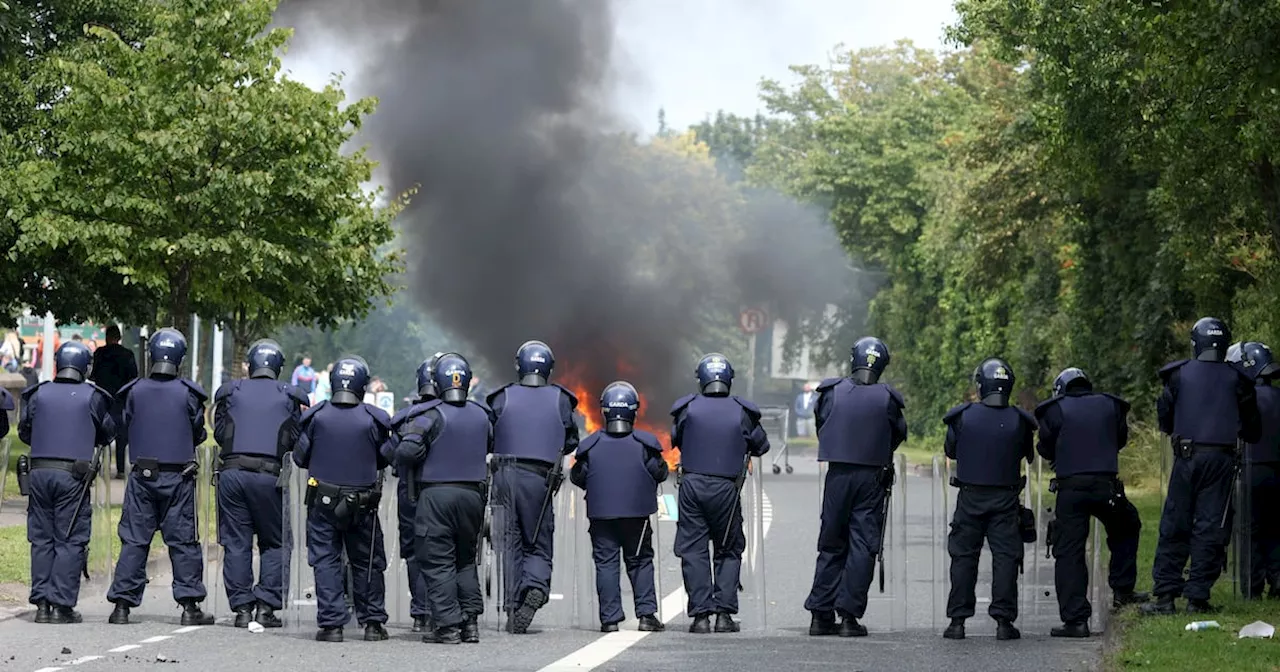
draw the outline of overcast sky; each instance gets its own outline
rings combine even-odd
[[[888,44],[905,36],[923,47],[942,48],[944,26],[956,20],[951,0],[618,0],[616,64],[619,74],[615,97],[619,113],[645,133],[656,130],[658,108],[665,108],[668,125],[679,129],[698,122],[720,109],[749,116],[759,110],[758,85],[762,78],[790,81],[789,65],[826,63],[832,49],[840,44],[855,48]],[[296,51],[285,60],[294,77],[312,85],[323,85],[331,72],[358,70],[350,55],[334,49],[323,54]],[[349,78],[347,82],[358,90],[360,82]]]

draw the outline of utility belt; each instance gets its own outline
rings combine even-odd
[[[29,470],[44,469],[53,469],[68,472],[81,481],[91,477],[92,467],[92,462],[88,460],[76,460],[57,458],[30,458]]]
[[[549,474],[554,465],[545,461],[529,458],[503,458],[494,461],[495,464],[500,465],[506,464],[532,472],[544,477]]]
[[[1022,491],[1025,485],[1025,477],[1021,477],[1018,484],[1014,485],[983,485],[966,483],[961,481],[953,475],[950,480],[950,485],[963,490],[986,491],[999,491],[1018,492]]]
[[[417,481],[417,491],[420,493],[433,488],[447,487],[460,488],[474,491],[480,494],[482,498],[487,501],[488,487],[487,482],[467,481],[431,482]]]
[[[160,463],[157,459],[147,458],[139,458],[134,460],[132,471],[144,480],[153,481],[157,479],[160,473],[179,473],[185,478],[192,478],[196,476],[199,470],[197,462],[193,461],[178,464],[170,463]]]
[[[1207,453],[1212,452],[1225,454],[1233,456],[1238,456],[1239,452],[1235,444],[1230,445],[1199,443],[1193,442],[1192,440],[1180,438],[1174,438],[1173,443],[1173,450],[1175,457],[1183,459],[1191,459],[1196,453]]]
[[[264,456],[232,453],[221,458],[219,470],[239,470],[267,474],[279,477],[282,467],[281,462],[276,458]]]
[[[381,498],[381,491],[376,485],[364,486],[342,486],[320,482],[313,477],[308,479],[304,502],[307,507],[316,506],[330,510],[337,520],[339,529],[346,529],[360,514],[377,508]]]
[[[1103,484],[1111,486],[1113,493],[1123,494],[1123,483],[1116,474],[1104,473],[1084,473],[1052,478],[1049,485],[1049,492],[1054,493],[1065,491],[1091,490]]]

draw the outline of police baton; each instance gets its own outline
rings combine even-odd
[[[885,490],[881,518],[880,543],[878,555],[878,573],[879,593],[885,593],[885,571],[884,567],[885,553],[885,539],[889,522],[889,514],[891,505],[893,488],[896,481],[896,470],[890,465],[884,471],[883,477]]]
[[[1225,528],[1231,507],[1233,497],[1235,496],[1240,472],[1240,464],[1243,452],[1241,441],[1237,439],[1231,478],[1231,485],[1226,498],[1220,524],[1220,529]]]
[[[564,478],[563,471],[564,457],[562,454],[553,465],[547,477],[547,488],[534,532],[533,542],[536,544],[540,535],[541,527],[548,509],[554,497],[562,485]]]
[[[77,501],[76,507],[70,520],[65,536],[69,538],[71,535],[77,519],[92,486],[93,480],[96,476],[100,466],[103,446],[96,446],[93,459],[81,485],[81,491]]]
[[[741,494],[748,472],[752,456],[749,451],[744,457],[743,466],[739,475],[735,480],[735,490],[737,494],[736,508],[740,518],[742,510]],[[734,528],[732,518],[726,528],[722,543],[722,547],[726,547],[731,533]]]

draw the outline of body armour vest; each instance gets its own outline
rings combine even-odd
[[[195,459],[194,438],[190,408],[190,398],[196,391],[191,382],[179,378],[165,379],[144,378],[135,380],[121,389],[126,396],[126,413],[129,417],[129,454],[135,463],[140,457],[154,459],[163,464],[175,465],[188,463]],[[202,391],[198,396],[204,400]]]
[[[418,481],[429,483],[456,482],[485,482],[488,474],[487,458],[491,425],[486,409],[472,400],[460,406],[434,400],[430,409],[440,424],[440,430],[428,447],[427,455],[419,470]]]
[[[1016,486],[1021,484],[1021,469],[1028,426],[1032,422],[1021,410],[1014,407],[995,408],[980,404],[968,404],[958,412],[959,429],[956,444],[957,478],[962,484],[988,486]]]
[[[40,385],[33,390],[30,397],[32,405],[31,430],[30,458],[53,458],[69,460],[91,461],[94,454],[97,431],[91,411],[95,395],[106,393],[90,383],[65,383],[56,381]]]
[[[1195,443],[1226,446],[1236,445],[1240,424],[1237,390],[1242,375],[1232,364],[1191,360],[1178,367],[1178,381],[1177,396],[1174,407],[1174,435]]]
[[[1256,389],[1257,404],[1261,422],[1261,439],[1255,443],[1248,444],[1245,452],[1246,458],[1250,463],[1280,462],[1280,388],[1276,388],[1269,385],[1258,385]]]
[[[309,431],[310,443],[309,476],[328,484],[352,487],[365,487],[374,484],[377,478],[380,448],[387,435],[389,419],[383,410],[364,404],[341,406],[324,402],[309,410],[303,419],[305,431]],[[375,418],[375,412],[382,415]]]
[[[224,422],[230,423],[228,445],[222,445],[222,455],[241,454],[270,457],[280,459],[293,445],[296,440],[300,415],[300,399],[290,386],[268,378],[233,380],[218,389],[218,402],[225,414]]]
[[[846,378],[839,378],[832,385],[819,387],[820,393],[830,396],[830,411],[818,432],[819,450],[819,461],[871,466],[884,466],[891,463],[893,451],[893,433],[888,414],[889,404],[894,403],[890,389],[885,384],[860,385]]]
[[[1118,427],[1121,421],[1116,399],[1104,394],[1093,393],[1077,396],[1067,395],[1056,401],[1063,419],[1056,443],[1055,473],[1061,477],[1085,473],[1118,474],[1118,454],[1121,448],[1119,444]]]
[[[654,436],[637,436],[636,432],[618,436],[599,431],[589,436],[580,446],[577,452],[579,459],[586,455],[588,466],[585,492],[588,519],[646,518],[657,511],[656,482],[645,465],[646,454],[650,451],[661,454],[661,447]]]
[[[515,384],[506,387],[500,392],[504,397],[500,413],[494,427],[494,453],[498,455],[553,463],[560,460],[565,447],[566,430],[561,414],[561,397],[565,394],[560,387],[553,385],[532,387]]]
[[[717,396],[695,395],[683,407],[684,419],[680,446],[682,467],[686,472],[735,478],[741,474],[748,446],[743,430],[744,407],[732,396]]]

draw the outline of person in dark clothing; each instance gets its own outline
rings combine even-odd
[[[138,377],[138,368],[134,353],[120,344],[121,338],[121,329],[115,324],[108,326],[105,336],[106,344],[93,352],[90,380],[111,395],[113,400],[110,409],[110,413],[115,427],[123,427],[124,402],[116,397],[121,388]],[[115,439],[115,479],[120,480],[124,479],[128,438],[127,432],[119,432]]]

